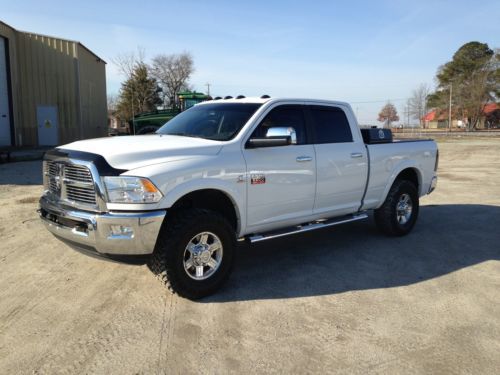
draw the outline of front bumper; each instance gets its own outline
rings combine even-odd
[[[94,250],[100,254],[123,255],[143,255],[152,253],[163,221],[166,214],[164,210],[140,212],[121,212],[93,213],[62,208],[42,196],[40,200],[40,217],[46,228],[53,234],[60,239],[84,250]]]

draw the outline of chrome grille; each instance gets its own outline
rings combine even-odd
[[[75,181],[84,182],[88,183],[93,185],[93,180],[90,172],[88,168],[83,166],[75,165],[66,165],[64,169],[65,178],[68,179]]]
[[[44,173],[46,177],[46,181],[48,190],[53,194],[60,194],[60,188],[58,188],[58,186],[57,179],[60,173],[59,172],[58,166],[56,163],[50,162],[46,161],[48,162],[45,162],[45,169]]]
[[[58,175],[58,169],[56,164],[51,162],[46,162],[45,167],[45,174],[48,178],[47,179],[47,187],[51,193],[55,193],[54,194],[58,191],[56,181],[53,177]]]
[[[89,169],[85,166],[73,164],[67,164],[59,162],[46,161],[45,173],[47,177],[47,187],[49,191],[63,201],[74,202],[89,205],[96,205],[96,195],[93,178]]]
[[[68,185],[66,188],[67,199],[74,201],[91,204],[96,204],[95,192],[93,187],[81,187]]]

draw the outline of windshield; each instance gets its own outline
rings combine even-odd
[[[257,103],[214,103],[195,106],[179,114],[169,121],[158,130],[157,134],[175,135],[204,138],[207,139],[225,141],[232,139],[240,131],[243,126],[262,104]]]

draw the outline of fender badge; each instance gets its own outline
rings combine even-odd
[[[251,177],[251,184],[262,184],[266,183],[266,178],[264,174],[252,174]]]

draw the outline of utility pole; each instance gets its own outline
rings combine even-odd
[[[451,134],[451,124],[452,118],[451,120],[452,104],[452,83],[450,83],[450,87],[449,104],[449,131]]]
[[[210,83],[206,83],[205,85],[207,86],[207,95],[210,96]]]

